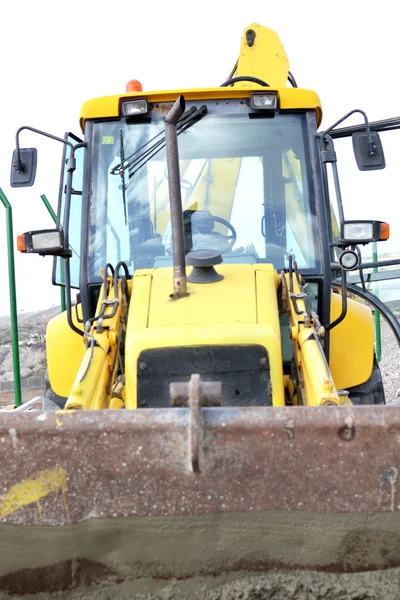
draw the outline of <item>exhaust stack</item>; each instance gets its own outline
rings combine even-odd
[[[184,236],[183,220],[181,196],[179,160],[177,133],[177,124],[185,109],[185,101],[184,96],[180,95],[166,117],[165,122],[166,155],[167,161],[169,194],[170,200],[171,225],[172,233],[173,257],[173,284],[174,290],[170,297],[176,299],[187,296],[187,283],[185,257]]]

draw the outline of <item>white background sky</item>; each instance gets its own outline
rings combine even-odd
[[[44,192],[55,207],[57,195],[62,145],[24,131],[21,137],[21,147],[38,147],[38,170],[36,183],[32,188],[10,189],[9,178],[12,152],[15,146],[15,132],[21,125],[29,125],[63,137],[65,130],[80,134],[79,115],[81,104],[88,98],[124,92],[126,81],[135,78],[142,82],[144,90],[218,86],[226,79],[238,55],[242,32],[251,23],[256,22],[276,30],[283,43],[299,87],[316,90],[321,99],[324,113],[323,126],[328,126],[353,108],[363,108],[371,121],[400,115],[398,90],[399,21],[393,13],[393,0],[383,0],[372,5],[359,1],[288,0],[284,2],[257,0],[245,3],[237,1],[202,0],[196,3],[178,0],[167,3],[159,1],[106,3],[98,0],[34,1],[19,0],[18,4],[2,2],[0,10],[0,104],[1,110],[0,185],[13,207],[14,235],[32,229],[52,227],[52,223],[39,197]],[[400,131],[382,135],[388,168],[380,172],[360,173],[354,166],[354,160],[349,152],[338,153],[347,218],[374,218],[392,222],[392,240],[382,251],[400,251],[400,225],[396,225],[399,213]],[[18,310],[30,311],[48,307],[59,302],[59,289],[51,286],[52,259],[16,254]],[[5,217],[5,211],[0,204],[0,315],[9,313]],[[359,123],[357,118],[348,123]]]

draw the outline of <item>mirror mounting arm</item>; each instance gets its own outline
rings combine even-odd
[[[21,156],[20,155],[19,136],[20,132],[24,130],[28,130],[41,135],[62,143],[70,147],[70,159],[74,157],[74,147],[72,143],[68,141],[38,129],[28,126],[22,126],[17,130],[16,135],[16,144],[17,156],[16,163],[15,167],[17,171],[21,173],[23,169],[22,168]]]
[[[373,140],[369,124],[368,118],[365,112],[360,109],[354,109],[348,113],[329,127],[323,132],[319,134],[323,138],[328,134],[332,132],[337,126],[343,122],[353,114],[358,113],[362,115],[364,119],[367,137],[368,145],[368,151],[370,155],[375,154],[377,149],[376,145]]]

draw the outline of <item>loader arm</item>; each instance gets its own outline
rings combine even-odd
[[[86,325],[84,339],[86,350],[84,356],[65,406],[65,410],[86,409],[120,408],[124,403],[123,386],[124,369],[121,370],[120,352],[124,334],[128,309],[129,294],[126,278],[118,279],[118,271],[120,264],[116,268],[117,277],[112,269],[113,276],[108,276],[108,264],[103,273],[104,281],[99,298],[97,315]],[[117,380],[116,375],[119,369],[119,376]]]
[[[334,405],[339,405],[346,401],[346,396],[339,397],[322,348],[321,341],[324,331],[319,322],[317,315],[308,309],[306,303],[306,297],[295,262],[294,269],[281,275],[283,301],[286,306],[289,318],[290,332],[293,343],[294,357],[297,370],[297,388],[300,396],[294,399],[295,404],[305,404],[309,406]]]

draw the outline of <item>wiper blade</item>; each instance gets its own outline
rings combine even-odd
[[[137,150],[131,154],[128,158],[123,160],[121,155],[121,163],[112,168],[110,172],[112,174],[123,171],[124,173],[128,168],[129,176],[131,177],[141,168],[156,154],[165,147],[165,132],[161,131]],[[186,130],[201,119],[207,114],[208,110],[206,105],[204,105],[198,109],[193,107],[184,113],[178,123],[177,130],[178,135]],[[140,151],[147,147],[147,149],[143,152]],[[155,143],[153,142],[159,138],[160,138]],[[135,158],[131,160],[134,156]]]
[[[126,158],[127,162],[128,161],[141,152],[145,148],[154,142],[158,138],[164,135],[164,130],[161,131]],[[181,120],[183,121],[187,119],[193,115],[193,113],[197,111],[197,107],[193,107],[187,111],[182,115]],[[124,162],[121,156],[121,163],[115,166],[111,169],[110,173],[113,174],[121,168]]]
[[[130,178],[134,175],[152,158],[165,147],[166,143],[165,138],[165,134],[163,131],[163,137],[155,144],[144,153],[127,165]],[[204,104],[200,109],[196,109],[191,116],[184,121],[182,120],[178,122],[177,131],[177,135],[179,135],[188,129],[204,117],[208,111],[207,107]]]
[[[127,225],[126,201],[126,194],[125,173],[125,169],[123,165],[125,161],[124,150],[123,136],[123,132],[122,127],[119,131],[120,143],[120,153],[121,163],[120,167],[119,172],[121,179],[121,183],[123,203],[124,213],[125,225]]]

